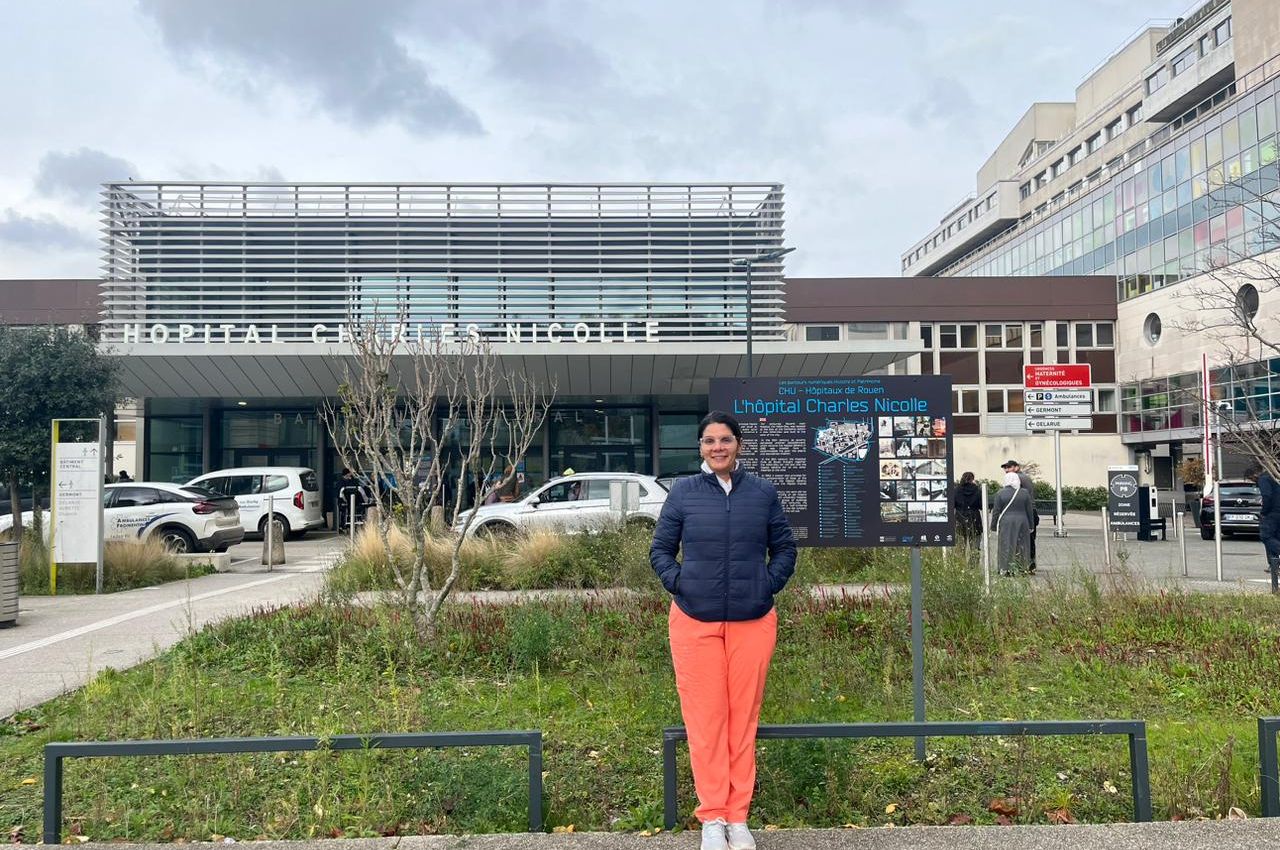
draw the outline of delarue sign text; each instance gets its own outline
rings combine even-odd
[[[741,460],[745,469],[775,484],[800,546],[948,546],[956,543],[952,502],[951,379],[943,376],[890,376],[886,377],[713,379],[710,388],[710,409],[732,413],[741,424],[745,436]]]

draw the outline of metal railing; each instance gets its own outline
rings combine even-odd
[[[834,724],[759,725],[756,739],[848,738],[852,739],[941,737],[1044,736],[1090,735],[1126,735],[1129,740],[1129,747],[1134,817],[1135,822],[1148,822],[1153,819],[1145,720],[1106,720],[1099,721],[906,722]],[[674,828],[677,822],[676,748],[679,740],[687,740],[686,727],[666,727],[663,733],[664,821],[666,829]],[[1274,734],[1271,739],[1274,748]]]
[[[1280,717],[1259,717],[1258,722],[1261,811],[1263,817],[1280,817],[1280,759],[1277,748],[1277,734],[1280,734]]]
[[[327,738],[309,737],[250,737],[207,739],[76,742],[56,742],[45,745],[43,844],[50,845],[61,844],[63,761],[68,758],[255,753],[328,750],[337,751],[385,749],[524,746],[528,748],[529,832],[542,832],[542,734],[540,730],[527,731],[493,731],[446,733],[377,733],[366,735],[339,735]]]

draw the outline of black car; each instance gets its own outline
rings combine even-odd
[[[1225,538],[1237,533],[1258,535],[1261,507],[1261,494],[1257,484],[1247,480],[1225,480],[1220,482],[1219,489],[1222,501],[1220,508],[1222,527],[1222,536]],[[1200,513],[1200,525],[1202,540],[1214,540],[1214,499],[1207,495],[1202,502]]]

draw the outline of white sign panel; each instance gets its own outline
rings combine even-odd
[[[1024,390],[1025,404],[1035,404],[1039,403],[1052,404],[1071,404],[1092,403],[1093,396],[1091,390]]]
[[[1092,430],[1092,419],[1088,417],[1034,417],[1028,416],[1025,420],[1025,427],[1029,430]]]
[[[1025,405],[1024,413],[1028,417],[1041,418],[1076,417],[1092,415],[1093,409],[1091,404],[1047,404],[1035,403]]]
[[[102,532],[102,498],[103,472],[99,445],[95,443],[58,443],[56,447],[55,478],[52,494],[53,527],[52,532],[52,560],[57,563],[96,563]]]

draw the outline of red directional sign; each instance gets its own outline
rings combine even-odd
[[[1024,386],[1029,389],[1054,389],[1087,388],[1091,387],[1091,365],[1086,364],[1031,364],[1024,366]]]

